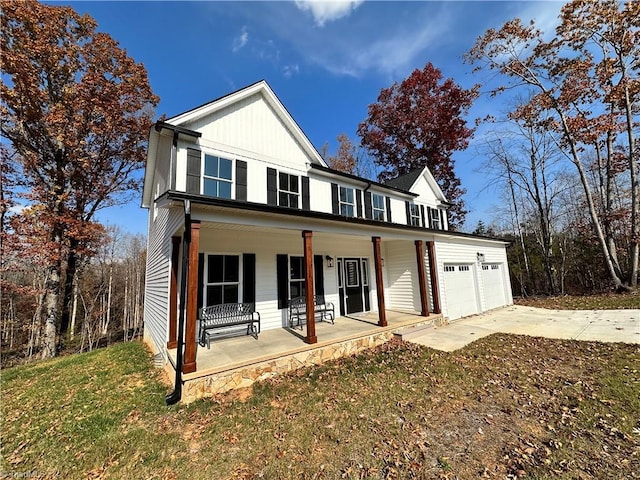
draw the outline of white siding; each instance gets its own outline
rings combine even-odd
[[[170,137],[160,136],[158,144],[156,169],[155,174],[154,183],[158,188],[153,191],[154,198],[151,199],[155,201],[155,195],[157,190],[161,194],[170,189],[170,181],[171,151],[172,141]]]
[[[420,300],[419,285],[414,242],[406,241],[389,241],[384,242],[385,252],[384,260],[387,279],[387,283],[385,286],[385,304],[388,308],[406,311],[421,311]]]
[[[404,225],[407,225],[407,220],[405,203],[405,199],[398,199],[391,197],[391,204],[392,222]]]
[[[332,203],[331,182],[330,182],[323,178],[310,177],[310,208],[312,211],[316,211],[328,213],[332,213]]]
[[[416,203],[420,203],[431,207],[435,207],[441,203],[437,198],[426,179],[421,175],[416,181],[411,191],[419,195],[416,199]]]
[[[302,170],[310,160],[291,132],[280,120],[275,112],[259,92],[258,93],[205,117],[184,126],[202,133],[201,144],[212,148],[226,146],[230,147],[230,151],[238,155],[251,152],[270,158],[275,165]]]
[[[261,328],[264,330],[288,326],[287,309],[278,310],[277,293],[277,275],[276,256],[281,253],[296,256],[303,256],[303,242],[300,232],[283,230],[277,232],[238,230],[228,230],[207,228],[205,223],[200,233],[200,251],[206,253],[220,253],[233,254],[252,253],[256,254],[256,310],[261,314]],[[334,258],[334,267],[329,268],[323,260],[325,299],[335,305],[336,315],[339,315],[339,300],[337,286],[337,257],[360,257],[369,258],[370,271],[370,302],[372,310],[376,310],[376,293],[373,273],[371,240],[354,237],[353,241],[336,243],[329,235],[313,235],[312,242],[314,255],[330,256]]]
[[[150,210],[149,232],[147,248],[147,257],[144,306],[144,336],[155,349],[155,353],[160,352],[165,353],[165,348],[168,337],[167,329],[169,309],[168,305],[172,242],[171,238],[183,223],[183,212],[178,208],[169,209],[165,208],[158,209],[157,216],[153,221],[153,210],[156,204],[153,204]]]

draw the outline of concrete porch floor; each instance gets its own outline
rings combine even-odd
[[[318,343],[310,345],[304,342],[306,326],[301,329],[280,328],[263,331],[257,340],[250,336],[246,335],[218,339],[211,342],[211,349],[197,345],[197,371],[183,376],[184,381],[238,369],[284,356],[321,348],[334,344],[372,335],[377,335],[426,324],[436,325],[442,322],[441,314],[431,314],[425,318],[416,312],[406,312],[387,310],[386,315],[388,325],[384,327],[377,326],[378,318],[377,311],[338,317],[333,325],[328,321],[316,322],[316,332]],[[170,363],[175,369],[176,349],[172,349],[168,351]]]

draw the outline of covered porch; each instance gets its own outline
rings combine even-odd
[[[167,351],[170,369],[177,365],[178,313],[184,313],[184,353],[182,357],[182,371],[184,384],[208,377],[206,392],[220,391],[211,379],[224,373],[260,363],[297,355],[296,361],[302,364],[317,363],[315,357],[336,358],[389,340],[395,330],[409,325],[431,322],[440,312],[433,237],[410,227],[371,224],[357,219],[349,223],[332,218],[308,218],[295,210],[286,214],[209,205],[194,204],[181,229],[172,235]],[[198,312],[202,306],[237,303],[251,306],[260,318],[259,341],[247,336],[214,341],[209,349],[198,345],[200,323]],[[306,323],[301,330],[290,328],[291,318],[289,304],[293,298],[305,298]],[[319,295],[334,306],[335,326],[318,321],[313,298]],[[180,294],[186,297],[181,310]],[[310,363],[304,352],[312,352]],[[245,385],[236,381],[234,388]]]
[[[210,349],[198,346],[197,351],[198,371],[183,375],[183,401],[189,402],[239,388],[246,388],[256,382],[306,366],[317,365],[329,360],[337,359],[386,342],[398,332],[441,323],[443,317],[437,313],[424,318],[419,312],[385,310],[386,326],[380,327],[378,312],[369,312],[339,317],[334,324],[327,322],[316,322],[315,327],[319,342],[312,344],[307,343],[304,330],[285,328],[268,330],[261,333],[258,340],[248,336],[233,337],[212,341]],[[176,348],[168,351],[170,363],[166,366],[169,374],[173,375],[176,362]]]

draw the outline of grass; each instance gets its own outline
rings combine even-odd
[[[211,479],[332,479],[395,478],[448,479],[502,478],[563,479],[640,478],[640,352],[637,345],[568,341],[499,334],[484,338],[451,354],[396,340],[356,356],[308,368],[258,384],[251,389],[188,405],[164,406],[164,395],[170,391],[142,343],[126,343],[96,351],[3,370],[1,380],[2,408],[0,477],[18,478]]]

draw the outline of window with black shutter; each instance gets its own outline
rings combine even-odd
[[[201,177],[201,151],[196,149],[188,148],[187,152],[186,193],[199,194],[201,193],[200,187]]]

